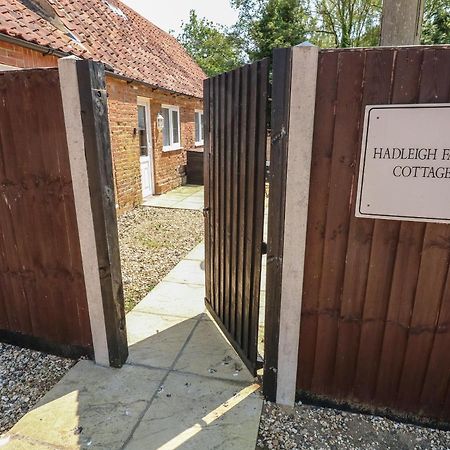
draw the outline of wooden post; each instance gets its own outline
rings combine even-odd
[[[424,4],[424,0],[384,0],[383,5],[380,46],[386,46],[409,45],[416,45],[420,44],[421,31],[422,25]]]
[[[292,406],[295,402],[301,315],[305,248],[309,195],[309,188],[314,121],[318,57],[318,47],[306,45],[283,50],[275,50],[274,57],[272,122],[271,179],[269,205],[269,228],[266,301],[266,342],[264,391],[267,397],[283,405]]]
[[[110,143],[104,65],[92,61],[64,58],[59,61],[59,68],[71,168],[84,272],[95,358],[97,363],[114,367],[121,367],[128,356],[122,283],[112,167],[112,159]]]

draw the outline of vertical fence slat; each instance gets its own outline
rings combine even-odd
[[[273,55],[273,71],[271,121],[271,128],[270,181],[270,188],[268,218],[268,244],[267,261],[265,327],[264,339],[266,344],[264,359],[264,382],[263,387],[265,396],[271,401],[275,401],[277,388],[278,347],[279,335],[282,273],[283,241],[283,227],[285,211],[285,188],[284,181],[287,169],[287,132],[289,128],[289,108],[291,83],[292,49],[275,49]]]
[[[418,403],[426,372],[442,298],[447,272],[445,267],[450,257],[449,245],[450,239],[450,230],[448,225],[427,224],[425,234],[413,311],[401,379],[398,391],[398,404],[405,408],[409,408]],[[450,62],[447,50],[425,49],[422,73],[420,98],[421,102],[448,102],[450,98],[450,87],[448,81],[450,74]],[[421,332],[421,328],[426,330],[430,330]]]
[[[422,390],[420,403],[426,415],[427,414],[432,414],[438,411],[442,411],[445,404],[447,390],[450,385],[450,358],[443,358],[442,355],[448,354],[449,348],[448,328],[450,323],[450,301],[445,299],[450,299],[450,265],[447,274],[447,279],[446,286],[443,292],[441,307],[434,338],[433,346],[431,350],[428,366]],[[444,420],[446,416],[442,416]]]
[[[257,355],[257,346],[259,323],[260,290],[261,282],[262,247],[264,220],[265,176],[265,171],[267,136],[266,127],[267,115],[268,63],[267,59],[258,63],[258,72],[256,116],[256,121],[255,164],[256,172],[254,182],[254,206],[253,245],[253,271],[251,291],[251,297],[252,301],[250,313],[251,320],[250,329],[249,347],[252,352],[251,361],[256,365]]]
[[[204,96],[203,100],[204,120],[204,143],[203,164],[204,176],[203,174],[204,186],[204,223],[205,231],[204,235],[205,261],[205,296],[208,302],[211,302],[211,236],[210,232],[211,212],[210,196],[211,182],[210,171],[212,167],[211,163],[210,154],[211,149],[210,132],[211,127],[210,124],[211,119],[210,100],[210,80],[206,79],[203,84],[203,90]]]
[[[214,94],[214,113],[213,117],[214,131],[214,149],[213,153],[214,159],[214,229],[213,237],[214,245],[214,265],[213,269],[214,285],[214,310],[219,314],[220,306],[220,278],[219,273],[220,267],[219,244],[219,224],[220,190],[219,186],[220,172],[220,138],[219,140],[220,130],[219,126],[220,122],[219,115],[219,101],[220,97],[219,92],[219,76],[213,79],[214,85],[213,96]]]
[[[336,342],[338,326],[338,317],[344,272],[344,262],[347,247],[350,216],[349,205],[354,170],[352,166],[355,150],[358,145],[358,127],[346,128],[347,123],[358,124],[361,116],[361,94],[365,54],[361,51],[355,52],[340,53],[338,64],[338,79],[336,113],[333,147],[333,156],[329,186],[330,190],[325,235],[324,255],[319,300],[319,313],[317,329],[316,351],[312,384],[314,390],[325,393],[331,390],[335,358]]]
[[[237,282],[238,274],[238,257],[239,235],[238,231],[240,198],[239,197],[239,160],[240,124],[241,120],[240,99],[240,79],[241,71],[237,69],[232,72],[233,76],[233,106],[232,110],[233,118],[233,131],[232,129],[233,141],[232,150],[233,158],[232,173],[233,171],[232,182],[232,189],[231,228],[231,243],[232,247],[231,252],[231,274],[230,279],[231,283],[230,332],[233,337],[237,340],[237,331],[236,320],[238,296]]]
[[[335,103],[337,92],[337,86],[336,79],[338,67],[338,52],[321,52],[319,56],[319,60],[315,114],[316,121],[320,122],[320,126],[315,126],[314,130],[309,202],[304,284],[302,307],[302,317],[300,333],[298,389],[306,390],[310,388],[315,356],[318,317],[317,316],[319,292],[322,275],[324,240],[329,192],[328,185],[331,168],[335,113]]]
[[[230,282],[231,262],[231,225],[232,177],[232,139],[233,121],[232,112],[233,84],[232,73],[228,72],[225,77],[226,103],[225,114],[226,118],[225,122],[226,144],[223,150],[225,155],[225,164],[224,168],[225,178],[225,188],[224,209],[225,213],[224,228],[224,282],[224,292],[225,296],[224,307],[224,324],[227,329],[230,329],[230,305],[233,301],[231,294]]]
[[[252,292],[253,266],[253,254],[254,238],[253,234],[254,214],[254,187],[256,171],[255,169],[256,147],[256,111],[258,90],[257,81],[258,68],[257,63],[250,66],[249,81],[250,85],[249,90],[248,128],[247,153],[247,159],[248,167],[246,180],[245,193],[246,210],[245,217],[245,232],[244,236],[246,249],[245,252],[245,274],[244,293],[243,344],[244,351],[248,354],[250,343],[250,331]]]
[[[404,353],[416,286],[425,225],[419,223],[401,222],[397,245],[395,264],[393,268],[392,282],[388,309],[387,313],[382,347],[377,371],[378,375],[375,397],[380,404],[395,404],[398,383],[402,367],[402,358],[398,357]],[[416,49],[401,49],[397,52],[395,75],[393,83],[392,103],[414,103],[419,101],[420,89],[419,82],[423,56],[423,51]]]
[[[354,216],[356,198],[354,194],[351,200],[351,214],[349,230],[349,239],[345,263],[345,270],[340,314],[334,378],[334,388],[342,395],[348,394],[354,378],[354,371],[357,359],[360,330],[360,324],[354,319],[362,319],[367,282],[367,275],[370,257],[373,228],[373,220],[357,219]],[[387,52],[381,50],[368,53],[366,57],[364,76],[364,85],[362,95],[362,106],[369,104],[381,104],[388,103],[390,99],[390,90],[395,52],[391,50]],[[355,150],[354,179],[354,186],[357,181],[360,153],[357,146]],[[362,130],[362,125],[359,129],[358,143],[361,141]],[[353,192],[357,192],[355,186]]]
[[[248,110],[248,91],[249,87],[248,82],[249,66],[244,66],[241,70],[241,90],[240,95],[241,103],[240,107],[241,113],[239,153],[239,226],[238,230],[239,234],[238,263],[237,300],[236,299],[237,311],[236,334],[236,341],[241,346],[243,342],[243,337],[242,333],[243,329],[244,312],[243,309],[245,276],[244,278],[245,244],[244,240],[245,232],[245,218],[246,206],[245,187],[247,172],[247,134],[248,130],[247,126]]]

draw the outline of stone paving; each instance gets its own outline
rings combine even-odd
[[[255,448],[262,404],[259,386],[206,312],[204,306],[203,246],[199,245],[182,261],[127,315],[130,355],[126,365],[121,369],[113,369],[97,366],[89,361],[81,361],[26,415],[8,433],[0,438],[0,449],[14,450],[49,449],[151,450],[156,449],[231,449],[250,450]]]
[[[203,186],[191,185],[185,185],[161,195],[150,196],[145,198],[143,202],[143,206],[148,206],[168,208],[178,209],[199,210],[203,210],[204,200],[204,190]]]

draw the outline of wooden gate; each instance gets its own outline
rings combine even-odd
[[[205,135],[205,165],[204,170],[205,192],[205,242],[206,306],[252,373],[256,374],[257,362],[257,344],[263,229],[268,87],[268,60],[265,59],[204,81]]]

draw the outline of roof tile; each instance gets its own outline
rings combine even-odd
[[[65,0],[47,0],[53,7],[57,16],[69,31],[81,41],[81,45],[22,4],[19,0],[0,0],[0,33],[49,47],[85,58],[99,60],[112,67],[116,73],[165,89],[197,97],[202,97],[202,83],[205,75],[176,39],[147,20],[118,0],[81,0],[77,1]],[[125,16],[118,11],[114,12],[114,8],[118,8]]]

